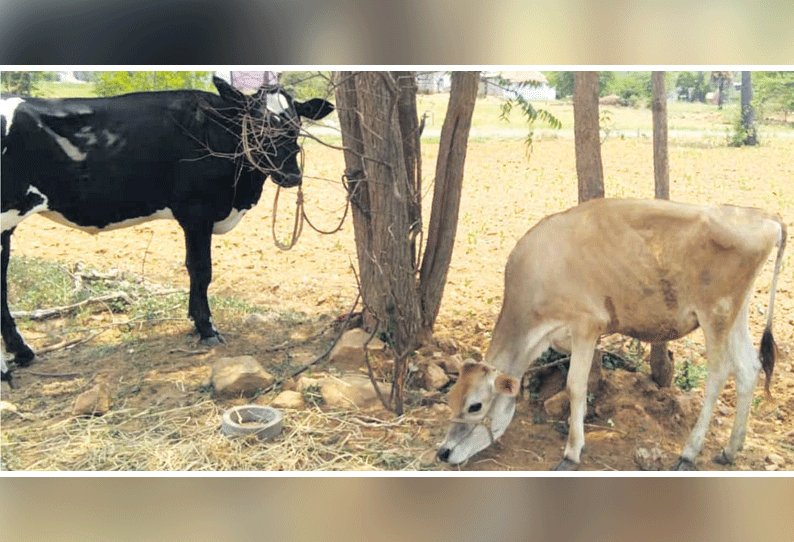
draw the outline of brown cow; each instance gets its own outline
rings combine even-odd
[[[681,470],[695,469],[694,462],[701,449],[717,397],[731,373],[736,377],[736,416],[728,444],[714,460],[722,465],[731,463],[744,442],[753,389],[762,364],[765,372],[767,395],[774,364],[775,346],[772,334],[774,295],[786,241],[786,226],[778,217],[760,210],[728,206],[713,207],[658,201],[597,199],[543,219],[519,241],[509,257],[505,272],[504,301],[484,363],[467,363],[448,397],[453,414],[452,424],[437,456],[441,461],[458,465],[503,435],[513,416],[522,373],[552,344],[569,346],[571,354],[567,385],[571,405],[570,428],[563,458],[554,470],[577,469],[584,440],[586,384],[594,350],[600,336],[618,332],[650,343],[679,339],[701,326],[706,339],[708,372],[704,406],[674,469]],[[760,363],[748,330],[748,310],[754,282],[775,244],[779,246],[772,281],[767,323],[762,339]]]

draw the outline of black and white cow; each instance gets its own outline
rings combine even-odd
[[[299,186],[303,176],[298,164],[300,117],[317,120],[329,115],[334,106],[319,97],[300,103],[279,87],[264,86],[253,96],[244,95],[219,78],[213,80],[219,94],[190,90],[135,93],[105,98],[45,100],[33,98],[3,97],[2,115],[2,336],[7,351],[21,367],[29,364],[35,355],[19,334],[7,304],[7,275],[11,237],[16,226],[26,217],[38,212],[57,222],[92,233],[124,227],[159,218],[174,218],[184,230],[190,287],[188,312],[204,344],[213,345],[224,341],[212,323],[207,293],[211,279],[211,234],[228,232],[258,202],[267,176],[281,187]],[[3,379],[9,377],[3,360]]]

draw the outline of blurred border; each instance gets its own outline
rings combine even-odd
[[[7,478],[2,481],[3,542],[146,542],[150,541],[231,542],[310,540],[355,542],[446,541],[463,542],[489,540],[524,542],[536,539],[568,542],[686,540],[723,542],[754,540],[787,540],[794,531],[794,484],[790,478],[485,478],[162,478],[81,478],[40,477],[34,478]]]
[[[587,0],[494,0],[487,2],[468,0],[417,0],[357,2],[350,0],[140,0],[132,3],[120,0],[5,0],[0,15],[0,56],[3,64],[306,64],[600,64],[791,64],[794,56],[794,2],[783,0],[724,2],[717,0],[608,0],[600,3]]]

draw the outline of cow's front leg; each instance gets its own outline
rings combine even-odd
[[[199,334],[201,343],[208,346],[215,346],[225,341],[212,323],[207,293],[212,277],[211,246],[212,230],[212,223],[198,226],[183,226],[186,246],[186,265],[190,280],[190,288],[188,308],[188,315],[193,320],[195,327]]]
[[[567,389],[570,400],[570,420],[568,437],[562,461],[552,470],[576,470],[580,464],[580,454],[585,442],[584,431],[584,420],[586,409],[587,381],[592,364],[595,348],[599,335],[598,331],[589,330],[572,333],[572,351],[567,380]]]

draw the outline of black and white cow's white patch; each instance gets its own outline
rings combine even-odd
[[[6,350],[21,365],[27,365],[35,355],[20,335],[8,308],[6,290],[11,235],[19,223],[36,212],[59,223],[93,233],[130,226],[153,219],[174,218],[184,230],[190,286],[188,311],[204,344],[216,344],[223,340],[212,322],[206,293],[211,279],[210,236],[229,232],[258,200],[267,176],[282,187],[296,186],[303,180],[298,162],[300,118],[321,119],[333,110],[331,103],[318,98],[299,103],[279,87],[265,86],[253,96],[246,96],[217,77],[213,80],[219,94],[193,90],[135,93],[107,98],[46,100],[35,98],[3,97],[0,107],[2,126],[2,302],[2,335]],[[249,135],[245,146],[242,133]]]

